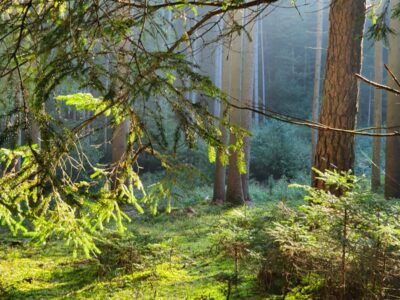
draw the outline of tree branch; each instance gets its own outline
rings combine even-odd
[[[382,89],[396,94],[396,95],[400,95],[400,90],[395,89],[385,85],[377,83],[368,79],[363,76],[359,74],[355,74],[355,76],[368,84],[373,86],[378,89]]]
[[[319,123],[312,122],[307,120],[294,117],[283,114],[267,109],[259,110],[261,109],[250,106],[240,106],[230,103],[228,105],[234,108],[242,110],[248,110],[262,115],[273,119],[287,123],[303,126],[315,129],[332,131],[337,132],[355,135],[375,137],[383,137],[400,136],[400,134],[397,130],[389,133],[376,133],[364,132],[371,129],[361,129],[355,130],[339,128],[329,126]],[[381,129],[387,129],[385,128],[378,128]]]

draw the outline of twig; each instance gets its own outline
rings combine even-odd
[[[293,117],[283,114],[266,109],[264,110],[260,110],[256,108],[249,106],[244,106],[244,107],[236,105],[229,103],[228,105],[234,108],[244,110],[248,110],[271,118],[280,121],[287,123],[303,126],[307,127],[321,130],[325,130],[350,134],[363,136],[378,137],[383,137],[400,136],[400,134],[397,130],[389,133],[375,133],[365,132],[366,129],[354,130],[350,129],[346,129],[333,127],[318,123],[316,123],[303,119]]]
[[[397,85],[399,88],[400,86],[400,82],[389,68],[387,64],[384,64],[384,66],[387,71],[393,79]]]
[[[395,95],[400,95],[400,90],[395,89],[385,85],[377,83],[368,79],[363,76],[359,74],[355,74],[355,76],[368,84],[373,86],[376,88],[385,90],[397,94]]]

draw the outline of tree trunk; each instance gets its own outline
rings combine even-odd
[[[371,188],[373,192],[377,192],[381,184],[380,177],[381,176],[380,167],[381,138],[377,137],[373,137],[372,158],[372,167],[371,184]],[[374,90],[373,115],[373,127],[381,127],[382,123],[382,92],[379,88]],[[375,42],[374,48],[375,50],[374,61],[375,82],[382,83],[382,42]],[[380,134],[381,130],[376,130],[375,132]]]
[[[264,42],[265,39],[263,25],[263,20],[261,17],[260,22],[259,28],[260,34],[260,40],[261,60],[261,67],[262,89],[262,93],[261,110],[265,112],[267,104],[266,99],[266,87],[267,83],[266,76],[265,55],[264,50],[265,43]],[[260,119],[260,124],[263,124],[264,122],[265,117],[261,116],[260,115],[259,121]]]
[[[241,54],[240,56],[241,48],[241,37],[234,34],[232,38],[231,46],[228,59],[230,67],[230,71],[228,76],[230,76],[230,101],[236,105],[240,105],[241,87]],[[229,161],[228,176],[227,181],[226,202],[227,202],[233,205],[239,205],[244,203],[244,199],[242,186],[241,175],[238,168],[238,152],[234,151],[230,156]],[[230,116],[230,121],[232,125],[241,126],[241,111],[231,107]],[[243,13],[241,11],[237,11],[232,14],[237,23],[242,24]],[[236,135],[232,133],[230,135],[230,144],[237,144]]]
[[[125,119],[113,129],[112,140],[112,163],[117,163],[120,161],[124,154],[126,150],[127,144],[127,137],[129,129],[129,123],[127,119]]]
[[[241,71],[241,106],[251,106],[253,102],[254,80],[254,44],[246,35],[242,34],[242,49],[241,54],[242,58],[241,62],[242,64]],[[250,160],[250,139],[248,136],[244,138],[243,150],[245,155],[246,169],[246,173],[241,175],[242,179],[242,185],[244,200],[247,201],[251,201],[249,190],[249,182]],[[246,130],[250,131],[251,127],[251,111],[245,110],[241,110],[241,127]],[[253,39],[254,35],[254,30],[255,26],[251,23],[248,26],[249,30],[249,34]]]
[[[253,104],[255,108],[259,108],[260,104],[259,93],[259,53],[260,35],[260,31],[259,29],[261,21],[261,18],[257,18],[256,22],[254,37],[254,61],[252,62],[254,65],[254,97]],[[254,121],[253,123],[255,127],[259,126],[260,119],[260,115],[258,113],[254,113]]]
[[[216,161],[214,178],[213,197],[212,201],[216,203],[223,202],[225,198],[225,185],[226,171],[226,167],[222,165],[218,155]],[[224,144],[228,143],[227,142],[227,134],[226,129],[221,126],[220,128],[222,132],[221,142]]]
[[[194,34],[194,40],[192,43],[192,49],[191,58],[191,62],[196,65],[200,65],[200,40],[197,30]],[[192,103],[198,103],[199,101],[198,96],[199,96],[197,92],[192,90],[190,93],[190,98]],[[194,23],[197,21],[193,20]]]
[[[317,0],[317,17],[316,40],[315,58],[314,75],[314,84],[312,106],[312,122],[318,122],[318,117],[320,98],[321,72],[322,50],[322,43],[323,21],[323,5],[322,0]],[[318,131],[314,129],[312,132],[312,157],[316,156],[315,155],[315,151],[317,142],[318,135]]]
[[[17,93],[16,97],[17,101],[17,106],[19,110],[18,115],[18,119],[17,142],[17,146],[22,146],[23,142],[23,128],[22,123],[23,123],[22,119],[24,118],[24,113],[23,109],[24,105],[23,93],[20,80],[19,78],[17,81],[18,88],[17,86]],[[22,162],[22,158],[18,158],[17,169],[19,171],[21,167]]]
[[[220,88],[226,93],[229,93],[229,80],[228,76],[224,76],[221,74],[229,74],[229,65],[228,61],[225,57],[227,50],[221,43],[218,46],[216,58],[216,72],[215,85]],[[215,168],[214,181],[213,196],[212,201],[217,203],[218,202],[223,202],[225,198],[225,186],[226,168],[222,164],[220,160],[220,152],[216,160]],[[224,104],[218,100],[216,100],[214,112],[216,116],[222,117],[222,114],[225,108]],[[227,135],[226,128],[221,124],[220,128],[222,135],[221,139],[221,143],[225,145],[227,142]]]
[[[112,160],[112,164],[118,164],[124,156],[127,146],[127,137],[129,130],[130,123],[129,119],[125,119],[113,128],[111,144]],[[117,60],[117,64],[118,72],[122,78],[128,76],[128,71],[124,64],[127,59],[125,54],[129,52],[130,44],[127,38],[123,39],[118,46]],[[114,85],[115,85],[116,95],[117,98],[127,97],[125,88],[124,83],[119,80],[115,80]],[[121,8],[120,14],[121,18],[130,17],[130,10],[128,6],[126,6]],[[118,172],[114,175],[118,177]],[[114,187],[115,187],[116,182],[115,180]]]
[[[400,198],[400,161],[399,157],[400,149],[400,137],[396,136],[397,137],[388,137],[386,140],[386,150],[385,157],[386,155],[385,186],[385,196],[387,199],[392,198]],[[388,133],[400,130],[400,96],[396,95],[393,93],[388,93],[387,104],[387,121]],[[388,66],[393,73],[397,76],[400,74],[400,62],[399,58],[400,52],[400,40],[397,32],[394,34],[389,36],[389,55]],[[398,31],[400,27],[400,22],[398,18],[392,18],[390,27]],[[388,75],[388,85],[396,88],[396,84],[392,78]],[[392,9],[400,3],[400,0],[394,0],[390,2]]]
[[[359,73],[361,68],[362,48],[362,37],[365,18],[365,0],[337,0],[331,4],[329,42],[323,93],[323,100],[319,122],[327,126],[352,130],[355,128],[358,102],[358,82],[354,75],[355,73]],[[326,130],[319,130],[315,157],[314,162],[314,167],[322,171],[329,169],[336,169],[340,171],[347,171],[353,169],[355,156],[354,151],[354,135]],[[313,186],[319,188],[324,188],[324,182],[316,178],[315,174],[313,174]]]
[[[33,115],[31,123],[32,122],[30,129],[30,135],[32,143],[37,145],[38,149],[41,149],[41,139],[40,128],[37,123],[37,122],[34,118],[34,116]]]

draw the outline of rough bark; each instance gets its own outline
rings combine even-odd
[[[312,121],[316,122],[318,121],[318,117],[320,98],[321,73],[322,49],[322,43],[323,21],[323,9],[322,4],[323,6],[322,0],[317,0],[317,13],[316,44],[315,55],[314,78],[313,94],[312,105]],[[317,142],[318,134],[318,130],[312,130],[312,157],[314,157]]]
[[[354,74],[360,72],[362,56],[362,37],[365,18],[365,0],[338,0],[331,3],[330,18],[329,45],[327,54],[326,71],[324,82],[323,95],[323,100],[320,117],[320,123],[332,127],[354,130],[356,123],[356,118],[358,106],[358,84]],[[354,151],[354,135],[324,130],[319,130],[318,139],[314,161],[314,167],[322,171],[329,169],[336,169],[340,171],[347,171],[353,169],[355,156]],[[316,174],[313,174],[313,186],[319,188],[325,188],[323,181],[316,179]]]
[[[381,184],[380,176],[381,176],[380,168],[381,164],[380,162],[381,138],[377,137],[373,137],[372,158],[372,167],[371,184],[371,188],[373,192],[377,192]],[[382,121],[382,92],[379,88],[374,90],[373,107],[373,127],[381,127]],[[382,82],[382,42],[375,42],[374,49],[375,49],[374,62],[375,82]],[[376,130],[375,133],[380,133],[382,130]]]
[[[385,196],[387,199],[392,198],[400,198],[400,161],[399,157],[400,149],[400,137],[388,137],[386,140],[386,151],[385,156],[386,160],[385,177]],[[399,58],[400,52],[400,40],[398,35],[398,31],[400,27],[400,22],[397,18],[391,19],[391,28],[394,28],[397,32],[389,37],[389,55],[388,66],[393,73],[397,76],[400,74],[400,62]],[[388,133],[400,130],[400,96],[396,95],[392,93],[388,93],[387,104],[387,125],[390,129],[387,130]],[[394,80],[388,75],[388,86],[396,87]],[[395,7],[400,1],[396,0],[391,2],[391,8]]]

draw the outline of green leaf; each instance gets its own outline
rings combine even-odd
[[[210,162],[213,163],[216,161],[216,151],[215,147],[214,147],[210,145],[208,145],[208,157]]]

